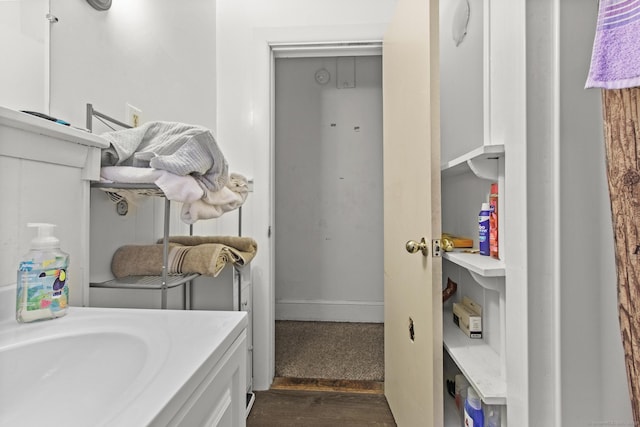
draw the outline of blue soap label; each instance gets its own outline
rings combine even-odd
[[[490,255],[490,234],[489,211],[482,211],[479,217],[479,253],[482,255]]]
[[[49,309],[54,312],[63,309],[67,308],[69,295],[66,269],[62,268],[44,269],[33,269],[34,265],[31,261],[21,262],[18,273],[18,277],[17,296],[16,300],[18,309],[30,311],[44,309]]]

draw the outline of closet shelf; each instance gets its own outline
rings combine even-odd
[[[506,381],[501,372],[501,358],[483,339],[472,339],[466,336],[453,322],[451,309],[443,309],[443,342],[445,349],[470,383],[476,390],[485,404],[498,405],[507,405],[507,392]]]
[[[453,252],[443,252],[443,258],[451,262],[467,269],[481,276],[488,277],[505,277],[505,262],[502,260],[496,259],[492,257],[476,254],[453,251]]]
[[[91,283],[90,286],[96,288],[108,288],[131,289],[161,290],[164,288],[168,289],[182,285],[200,276],[200,274],[195,273],[191,274],[176,275],[172,274],[167,276],[166,282],[166,286],[163,286],[162,276],[129,276],[119,279],[115,279],[103,282],[95,283]]]
[[[503,144],[498,144],[494,145],[484,145],[441,165],[442,176],[451,176],[460,174],[471,171],[481,178],[493,180],[497,180],[497,164],[493,164],[494,161],[503,157],[505,153]]]

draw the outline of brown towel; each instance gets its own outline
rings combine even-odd
[[[215,243],[225,245],[243,252],[254,253],[257,251],[257,244],[254,238],[237,236],[169,236],[169,242],[187,246],[193,246],[202,244]],[[162,243],[164,239],[159,239],[156,243]]]
[[[203,275],[216,277],[228,263],[241,267],[249,263],[255,256],[257,245],[253,239],[247,238],[240,238],[245,240],[235,242],[240,249],[220,243],[199,243],[187,246],[177,243],[169,243],[169,249],[167,270],[168,274],[197,273]],[[115,252],[112,261],[112,271],[116,279],[131,275],[160,275],[162,271],[162,244],[154,245],[129,245],[121,247]],[[199,239],[190,241],[192,243],[204,241]]]

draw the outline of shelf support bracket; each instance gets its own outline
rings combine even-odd
[[[498,170],[499,165],[498,160],[498,156],[494,157],[480,157],[467,160],[467,163],[472,172],[479,178],[484,179],[495,181],[497,180],[499,175]]]

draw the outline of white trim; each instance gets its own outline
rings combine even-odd
[[[382,55],[382,41],[352,41],[350,42],[305,43],[274,43],[270,45],[274,58],[296,58],[319,57],[358,56],[378,56]]]
[[[561,127],[560,120],[560,78],[561,74],[560,65],[561,42],[560,37],[560,0],[553,0],[552,11],[553,26],[552,43],[552,66],[553,70],[552,79],[552,96],[553,110],[551,115],[552,147],[552,178],[551,178],[553,215],[552,222],[552,236],[561,236],[561,186],[560,179],[561,175],[560,140]],[[553,395],[552,400],[554,405],[553,416],[556,425],[562,425],[562,340],[562,330],[561,325],[562,313],[561,268],[561,239],[556,237],[552,241],[552,270],[551,274],[553,294],[552,320],[553,358]]]
[[[327,321],[357,322],[378,323],[384,323],[384,303],[376,301],[340,301],[318,300],[277,300],[275,320]]]

